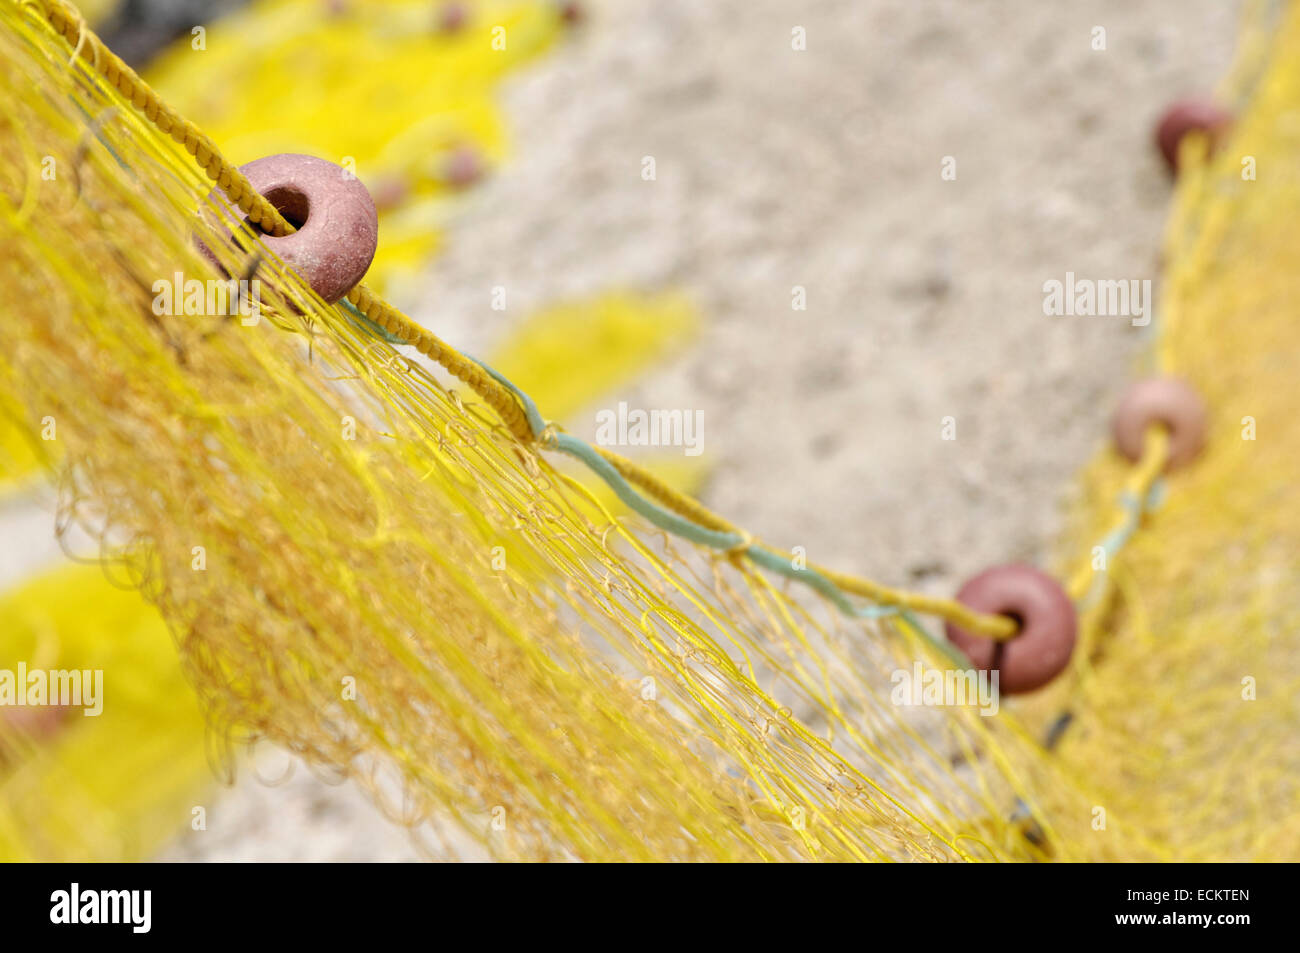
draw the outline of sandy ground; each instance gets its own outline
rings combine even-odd
[[[538,306],[615,287],[683,289],[697,302],[708,329],[690,353],[606,402],[704,411],[706,453],[716,466],[705,500],[775,545],[807,547],[809,558],[897,583],[951,593],[965,576],[995,561],[1044,560],[1071,476],[1104,438],[1108,409],[1127,380],[1141,337],[1124,317],[1045,317],[1042,284],[1055,277],[1152,278],[1170,187],[1148,141],[1154,117],[1173,96],[1212,88],[1230,61],[1238,5],[1220,0],[1001,2],[886,0],[623,0],[597,6],[581,36],[508,86],[506,102],[516,130],[517,158],[455,212],[447,252],[432,269],[427,306],[414,312],[447,338],[480,353]],[[171,859],[397,859],[417,856],[408,839],[352,789],[326,786],[298,767],[286,784],[268,788],[248,774],[210,810],[208,832],[186,835],[164,855]],[[507,286],[509,311],[488,307],[491,286]],[[790,49],[794,26],[807,29],[807,50]],[[791,310],[795,285],[806,288],[807,311]],[[956,180],[940,178],[945,155],[956,158]],[[956,418],[957,440],[940,439],[946,416]],[[592,437],[595,408],[572,428]],[[1091,49],[1095,26],[1106,28],[1106,51]],[[640,177],[646,155],[656,158],[656,181]]]

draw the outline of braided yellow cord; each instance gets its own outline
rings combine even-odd
[[[626,458],[598,446],[595,450],[633,485],[643,490],[653,499],[673,511],[709,529],[721,532],[745,535],[744,532],[691,497],[676,490],[655,476]]]
[[[348,300],[371,320],[392,335],[437,363],[454,376],[463,381],[489,404],[501,418],[509,430],[521,443],[530,444],[534,439],[524,412],[514,395],[483,370],[478,363],[468,358],[434,334],[411,320],[363,286],[359,285],[348,296]]]
[[[1161,426],[1151,426],[1145,436],[1143,455],[1125,485],[1125,496],[1140,507],[1147,498],[1167,463],[1170,447],[1170,435],[1168,430]],[[1076,600],[1082,599],[1092,585],[1096,573],[1090,562],[1084,564],[1070,580],[1066,588],[1071,597]],[[1126,509],[1116,520],[1115,529],[1125,526],[1132,517]],[[1143,519],[1140,513],[1138,519]]]

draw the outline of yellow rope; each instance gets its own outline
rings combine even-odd
[[[411,320],[363,286],[359,285],[348,296],[348,300],[372,321],[394,337],[408,344],[464,382],[495,410],[512,434],[523,444],[531,444],[534,439],[523,409],[514,395],[483,370],[479,364],[465,356],[431,332]]]
[[[1008,617],[977,612],[954,600],[894,589],[869,580],[810,564],[808,568],[824,576],[845,592],[862,596],[880,604],[894,606],[944,618],[970,631],[1001,640],[1012,638],[1018,630],[1015,621]],[[598,452],[626,478],[669,509],[710,529],[746,536],[744,532],[688,496],[677,491],[623,457],[598,447]]]
[[[624,457],[600,447],[595,450],[616,469],[628,481],[651,496],[655,500],[674,512],[707,528],[720,532],[744,535],[744,531],[714,513],[693,498],[674,489],[655,476]]]
[[[1124,498],[1130,500],[1139,510],[1137,517],[1140,526],[1144,516],[1142,510],[1151,491],[1164,469],[1168,459],[1170,447],[1170,433],[1164,426],[1151,426],[1145,435],[1143,454],[1125,485]],[[1066,590],[1074,600],[1080,600],[1087,593],[1095,577],[1095,570],[1089,560],[1071,577]],[[1126,526],[1134,518],[1130,509],[1125,508],[1116,521],[1112,531],[1116,531]]]

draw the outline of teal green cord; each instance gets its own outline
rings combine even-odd
[[[623,503],[661,529],[692,542],[721,551],[736,550],[745,545],[745,539],[736,533],[714,530],[700,525],[653,502],[638,491],[602,456],[588,443],[567,433],[555,433],[552,440],[547,437],[547,426],[534,401],[507,378],[485,363],[470,356],[484,371],[509,390],[520,401],[534,437],[548,446],[579,460],[608,485]],[[755,544],[749,544],[743,551],[754,563],[774,573],[806,584],[833,603],[844,614],[857,618],[901,617],[915,633],[963,669],[969,666],[969,660],[945,640],[937,639],[926,630],[911,612],[894,607],[877,605],[855,606],[841,589],[818,571],[797,567],[787,557]]]

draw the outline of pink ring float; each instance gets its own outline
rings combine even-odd
[[[1156,130],[1156,143],[1170,171],[1176,174],[1178,170],[1178,151],[1181,140],[1190,132],[1201,132],[1209,137],[1212,153],[1224,136],[1232,122],[1233,116],[1220,107],[1211,102],[1193,99],[1176,102],[1162,115]]]
[[[1067,667],[1074,648],[1077,632],[1077,614],[1069,597],[1055,580],[1032,567],[1021,565],[1003,565],[986,570],[965,583],[957,595],[957,600],[978,612],[1011,616],[1020,622],[1020,632],[1009,640],[1001,641],[970,633],[951,623],[945,624],[948,640],[963,652],[978,670],[999,672],[999,692],[1006,694],[1029,692],[1046,684]]]
[[[298,273],[325,302],[334,304],[359,283],[372,263],[377,248],[378,224],[376,207],[362,181],[339,166],[312,156],[297,154],[278,154],[259,159],[239,167],[256,191],[269,200],[298,230],[287,236],[260,235],[258,241]]]
[[[1133,383],[1121,399],[1112,421],[1112,431],[1116,447],[1129,461],[1136,462],[1141,458],[1146,432],[1152,425],[1164,425],[1170,432],[1169,456],[1165,470],[1174,470],[1191,462],[1200,452],[1204,445],[1207,426],[1207,412],[1203,400],[1188,384],[1175,378],[1149,378]]]

